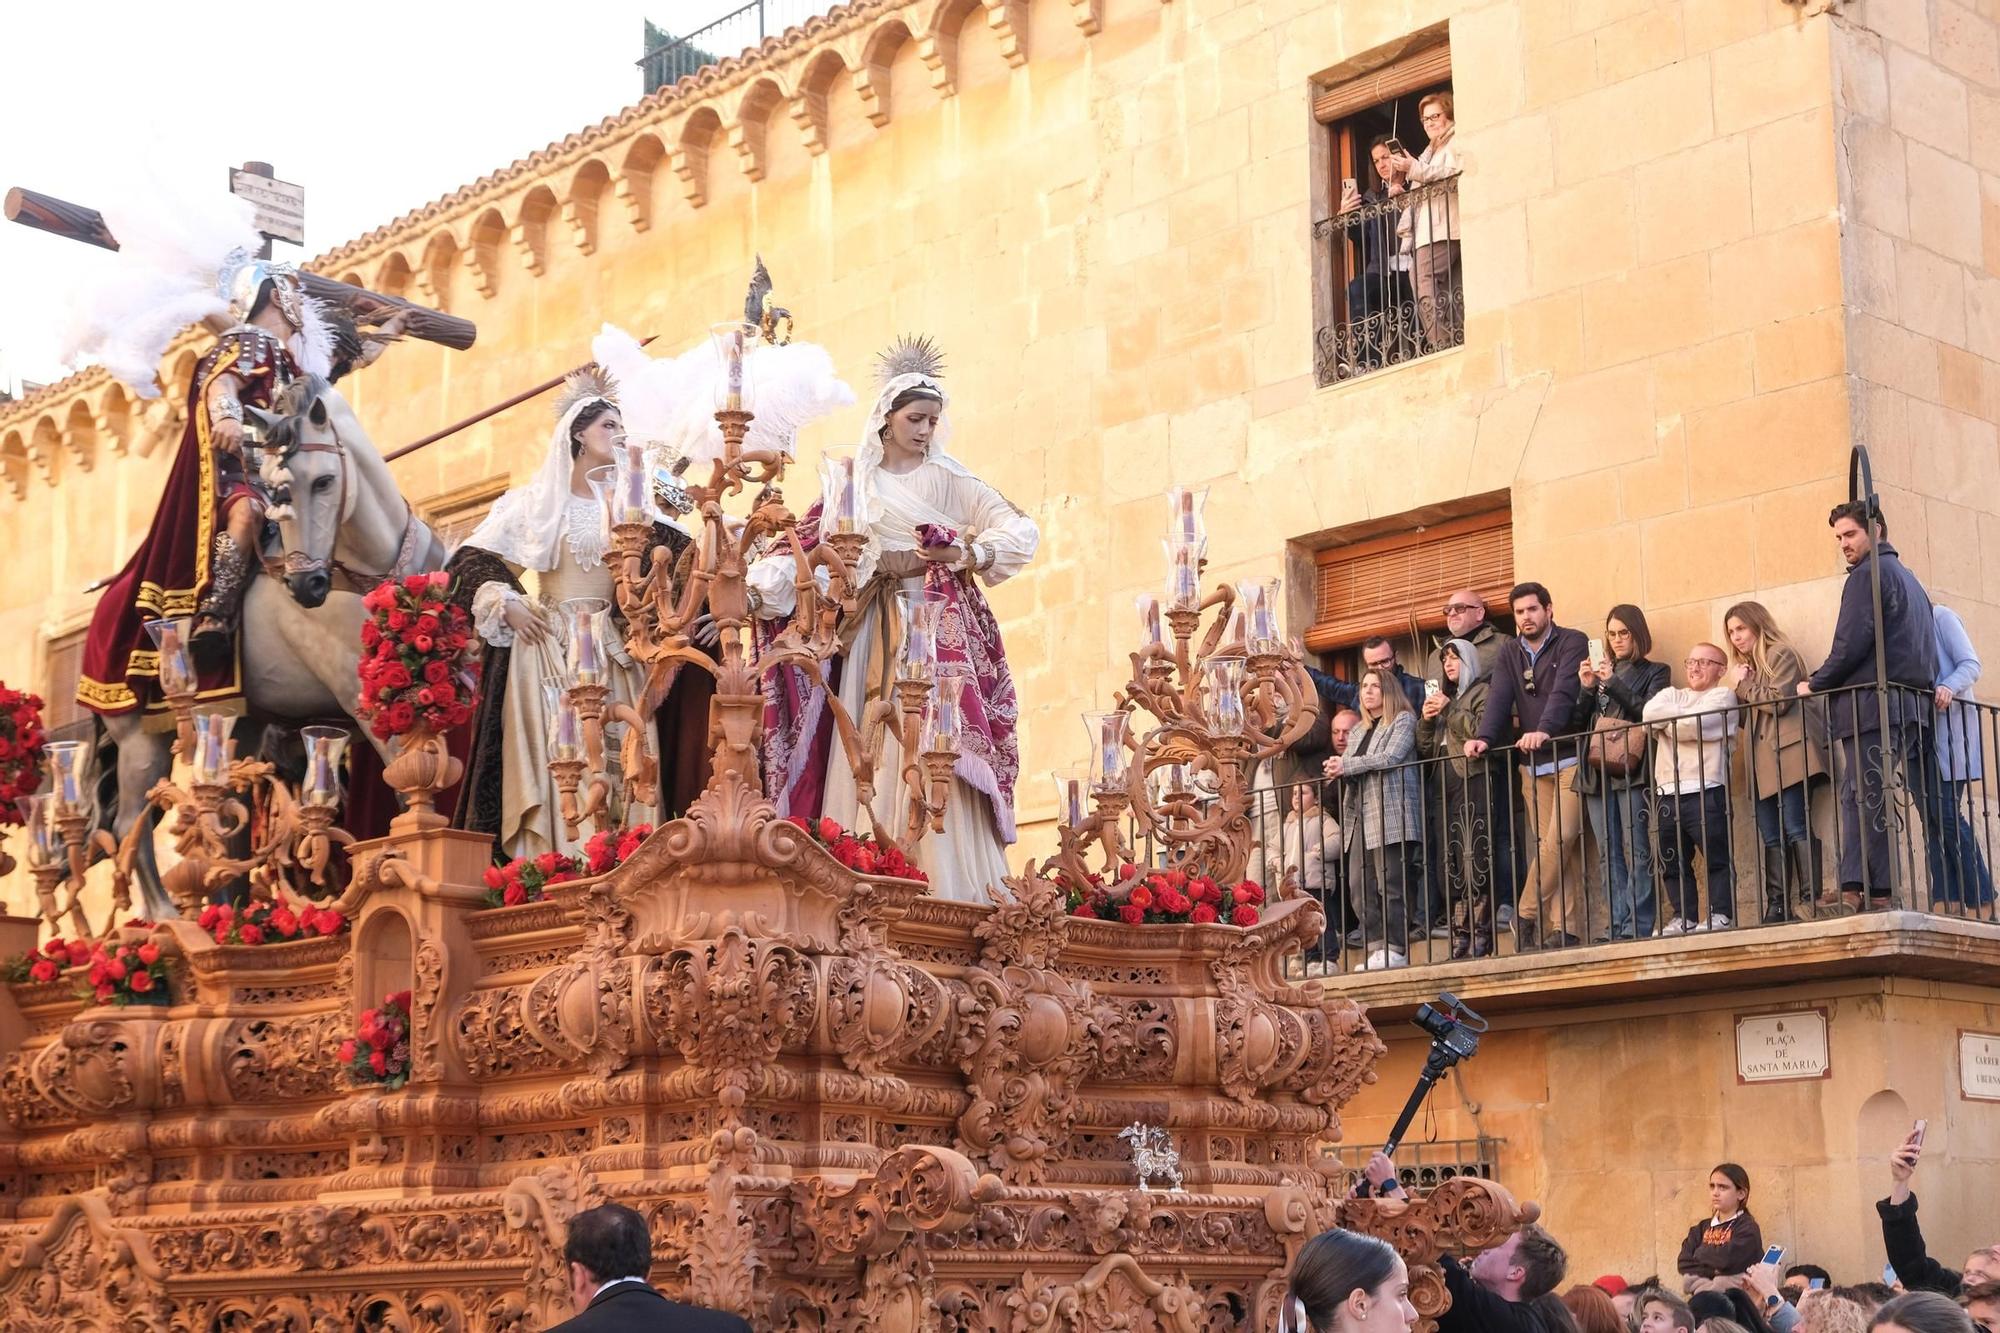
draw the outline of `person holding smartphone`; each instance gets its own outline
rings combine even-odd
[[[1928,1121],[1919,1120],[1890,1158],[1891,1194],[1876,1205],[1882,1224],[1884,1245],[1889,1262],[1906,1291],[1934,1291],[1956,1299],[1966,1286],[2000,1282],[2000,1243],[1991,1243],[1969,1255],[1962,1273],[1948,1269],[1929,1256],[1917,1219],[1917,1199],[1910,1186],[1914,1171],[1924,1149]]]
[[[1751,1190],[1746,1170],[1734,1162],[1724,1162],[1711,1170],[1708,1189],[1711,1203],[1711,1217],[1692,1225],[1681,1249],[1677,1266],[1690,1293],[1716,1286],[1719,1279],[1738,1279],[1764,1256],[1765,1246],[1759,1225],[1746,1206]]]
[[[1411,160],[1395,137],[1381,136],[1370,145],[1370,164],[1380,185],[1364,192],[1356,178],[1343,178],[1339,208],[1343,227],[1359,246],[1362,270],[1347,283],[1347,321],[1354,334],[1356,360],[1369,368],[1414,356],[1414,298],[1411,275],[1413,259],[1400,207],[1391,202],[1408,190],[1405,163]]]

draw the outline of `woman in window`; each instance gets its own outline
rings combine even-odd
[[[1757,824],[1763,851],[1763,923],[1791,920],[1791,895],[1808,902],[1820,889],[1821,853],[1810,827],[1810,785],[1829,774],[1823,719],[1808,716],[1806,702],[1798,697],[1797,686],[1807,675],[1800,655],[1761,602],[1747,601],[1732,605],[1725,614],[1725,630],[1735,665],[1726,682],[1745,703]]]
[[[1405,151],[1396,163],[1415,190],[1410,206],[1417,306],[1431,351],[1458,344],[1462,339],[1462,277],[1459,260],[1459,209],[1456,183],[1440,184],[1462,171],[1454,143],[1454,103],[1450,91],[1427,94],[1419,103],[1419,115],[1429,141],[1421,156],[1413,159]]]
[[[1409,928],[1408,899],[1412,884],[1421,889],[1422,880],[1415,864],[1423,833],[1420,777],[1415,763],[1417,718],[1391,670],[1372,668],[1363,673],[1359,687],[1361,723],[1350,736],[1345,753],[1326,761],[1326,775],[1356,784],[1343,809],[1352,812],[1344,838],[1360,872],[1349,877],[1357,889],[1366,957],[1363,966],[1373,969],[1406,965]]]

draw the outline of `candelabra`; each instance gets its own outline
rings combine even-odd
[[[1166,865],[1227,884],[1242,878],[1255,839],[1249,816],[1254,768],[1306,735],[1319,710],[1301,645],[1278,634],[1276,581],[1223,584],[1205,597],[1200,593],[1208,543],[1201,515],[1206,492],[1177,487],[1169,491],[1170,525],[1165,545],[1169,572],[1165,599],[1146,594],[1139,599],[1141,643],[1131,655],[1132,674],[1109,710],[1084,715],[1092,746],[1088,772],[1057,773],[1059,851],[1041,868],[1081,884],[1091,877],[1090,852],[1102,848],[1105,878],[1115,890],[1133,853],[1125,835],[1128,821],[1163,851]],[[1197,649],[1193,645],[1210,611],[1215,614]],[[1131,725],[1142,713],[1153,721],[1141,732]]]
[[[703,670],[717,681],[710,724],[715,785],[731,779],[761,791],[756,742],[762,726],[762,675],[778,667],[795,667],[822,690],[874,835],[909,852],[926,833],[941,830],[960,735],[963,676],[936,664],[936,603],[920,593],[902,594],[906,634],[891,695],[853,717],[828,686],[825,664],[842,650],[836,626],[860,607],[860,566],[867,541],[865,501],[852,452],[830,451],[821,468],[824,493],[818,541],[808,550],[778,489],[790,461],[782,449],[745,446],[755,407],[751,355],[759,338],[780,341],[776,327],[730,322],[711,331],[719,363],[715,416],[723,442],[705,477],[683,481],[698,532],[679,581],[664,546],[653,547],[653,480],[642,440],[625,440],[590,480],[607,510],[617,611],[626,623],[625,650],[647,675],[638,706],[611,699],[604,663],[609,606],[567,603],[568,680],[548,682],[551,764],[571,836],[585,817],[606,826],[609,787],[602,730],[608,720],[626,724],[621,757],[629,795],[643,802],[657,789],[658,761],[652,747],[653,713],[680,669]],[[767,547],[788,549],[796,563],[796,609],[760,649],[755,642],[748,566]],[[898,742],[908,800],[898,835],[875,812],[876,774],[887,734]],[[747,490],[754,497],[741,520],[726,514],[723,502]],[[694,642],[694,630],[704,616],[715,632],[710,649]]]

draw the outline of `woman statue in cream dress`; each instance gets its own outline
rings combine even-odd
[[[858,609],[840,628],[844,651],[828,674],[843,707],[858,724],[870,699],[888,698],[903,640],[897,594],[925,590],[943,599],[935,643],[939,667],[966,675],[960,750],[942,832],[926,837],[916,855],[936,895],[981,902],[1008,871],[1004,849],[1015,840],[1014,788],[1019,768],[1018,703],[997,625],[981,589],[1017,575],[1034,556],[1040,539],[1037,524],[948,454],[949,422],[940,359],[929,341],[904,339],[881,357],[884,379],[856,451],[856,489],[867,517],[868,541],[857,572],[864,585]],[[794,668],[767,672],[763,770],[770,794],[786,815],[829,816],[850,829],[866,831],[852,772],[820,692]],[[755,611],[772,627],[795,610],[795,560],[787,552],[759,560],[748,577]],[[877,805],[886,829],[900,833],[907,802],[897,739],[886,733],[877,767]],[[799,536],[808,549],[817,544],[823,499],[800,521]]]
[[[567,836],[548,762],[548,685],[567,681],[562,606],[567,600],[593,598],[615,605],[614,576],[604,559],[609,545],[605,511],[586,479],[590,470],[609,465],[624,429],[612,388],[601,376],[573,376],[558,406],[558,421],[541,467],[528,485],[508,490],[449,561],[454,599],[467,608],[487,649],[470,756],[453,823],[460,827],[493,834],[504,856],[533,856],[550,850],[575,854],[580,840]],[[615,611],[606,616],[607,678],[615,701],[635,704],[644,685],[644,673],[625,655]],[[625,803],[617,772],[612,772],[612,815],[623,827],[655,819],[653,807]],[[654,541],[678,555],[692,540],[671,524],[656,524]],[[607,763],[617,769],[616,731],[607,741]]]

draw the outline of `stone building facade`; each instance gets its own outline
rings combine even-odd
[[[351,397],[377,443],[393,448],[577,364],[603,320],[678,350],[737,308],[752,255],[761,251],[805,336],[824,343],[856,383],[893,333],[928,331],[950,352],[957,453],[1043,524],[1041,559],[995,595],[1023,700],[1025,836],[1053,814],[1045,773],[1083,753],[1076,714],[1109,698],[1133,642],[1133,595],[1160,586],[1164,486],[1207,485],[1214,577],[1286,576],[1293,628],[1338,652],[1367,625],[1412,632],[1394,586],[1432,596],[1443,573],[1381,557],[1476,533],[1481,588],[1539,578],[1566,624],[1595,625],[1614,601],[1644,606],[1666,662],[1719,628],[1722,607],[1756,595],[1817,655],[1829,635],[1840,570],[1825,514],[1845,493],[1850,445],[1867,443],[1902,553],[1996,661],[2000,642],[2000,4],[1933,0],[861,0],[649,98],[312,261],[316,270],[467,315],[481,330],[469,353],[405,344],[353,382]],[[0,598],[0,678],[60,685],[96,579],[111,574],[143,530],[176,435],[171,415],[201,340],[189,335],[169,356],[167,402],[147,407],[90,370],[0,409],[0,472],[13,566]],[[1322,123],[1314,105],[1376,109],[1410,93],[1417,68],[1456,100],[1464,301],[1462,344],[1344,380],[1318,355],[1342,270],[1322,227],[1344,176],[1360,176],[1352,125]],[[442,522],[462,521],[538,457],[547,414],[523,406],[397,463],[406,491]],[[856,410],[802,441],[804,460],[859,428]]]

